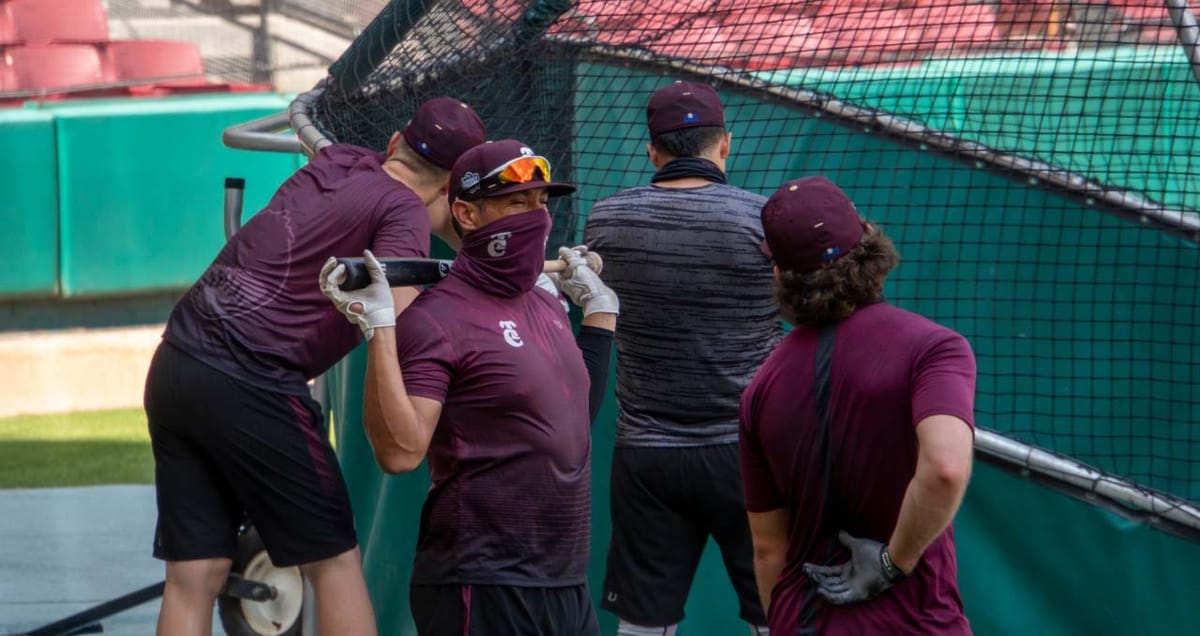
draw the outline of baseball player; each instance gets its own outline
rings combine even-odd
[[[590,423],[600,400],[587,400],[593,382],[604,388],[613,328],[619,308],[616,296],[572,249],[559,250],[571,266],[561,279],[562,290],[584,309],[583,327],[576,339],[558,298],[537,284],[551,222],[546,200],[572,192],[574,187],[552,181],[549,162],[518,140],[485,143],[464,153],[454,165],[451,183],[452,212],[465,237],[449,276],[424,293],[395,321],[384,273],[370,253],[363,254],[374,281],[364,291],[340,291],[341,267],[331,260],[324,271],[324,290],[368,335],[368,364],[364,395],[364,420],[377,461],[388,473],[411,471],[427,456],[432,482],[423,510],[410,593],[414,620],[420,636],[598,635],[597,621],[586,584],[590,526]]]
[[[605,256],[605,280],[622,299],[623,310],[616,333],[618,421],[611,480],[612,532],[601,604],[620,618],[618,634],[628,636],[672,634],[684,616],[684,607],[696,568],[710,536],[717,542],[739,601],[740,615],[756,633],[765,633],[765,619],[755,586],[751,544],[738,472],[737,411],[739,397],[755,371],[781,337],[781,324],[772,296],[773,278],[770,263],[760,250],[763,235],[759,214],[765,198],[726,183],[725,166],[732,145],[719,95],[707,84],[677,82],[656,90],[647,104],[648,156],[657,171],[649,184],[618,193],[595,203],[585,228],[585,244]]]
[[[758,587],[774,634],[970,634],[958,590],[952,521],[967,485],[972,461],[975,360],[966,340],[951,330],[885,303],[880,292],[885,278],[898,262],[893,245],[879,228],[862,220],[847,195],[825,177],[807,177],[782,184],[763,208],[762,221],[779,282],[777,297],[782,313],[796,326],[760,369],[741,400],[741,465],[754,545]]]
[[[269,203],[226,244],[209,268],[175,306],[148,373],[145,399],[155,463],[159,514],[153,555],[166,561],[166,584],[158,626],[159,634],[210,634],[213,601],[224,583],[236,552],[238,527],[245,511],[256,527],[275,566],[299,566],[314,587],[319,633],[340,635],[375,634],[376,628],[363,577],[349,500],[335,454],[325,434],[320,406],[310,397],[307,382],[331,366],[360,342],[360,332],[329,305],[314,282],[327,255],[357,254],[367,247],[386,257],[427,257],[431,230],[456,244],[445,202],[450,167],[461,153],[485,138],[484,124],[470,107],[449,97],[423,103],[403,131],[393,134],[385,154],[345,143],[326,147],[279,188]],[[405,307],[417,293],[411,289],[396,289],[392,311]]]

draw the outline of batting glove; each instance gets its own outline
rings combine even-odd
[[[838,536],[839,541],[851,551],[851,559],[841,565],[823,566],[806,563],[802,566],[805,573],[817,586],[817,593],[828,602],[839,605],[861,602],[873,598],[905,578],[906,574],[892,562],[885,544],[870,539],[853,537],[842,530]]]
[[[560,277],[558,282],[564,295],[581,308],[585,317],[594,313],[604,313],[619,314],[619,300],[614,291],[603,283],[598,274],[588,267],[588,262],[583,255],[571,248],[559,247],[559,258],[567,262],[567,268]]]
[[[586,244],[581,244],[570,248],[584,258],[589,269],[590,269],[598,275],[602,274],[603,265],[603,261],[598,252],[590,252]]]
[[[323,293],[350,322],[359,325],[368,341],[373,337],[375,328],[384,327],[394,327],[396,323],[394,302],[383,266],[368,249],[363,251],[364,264],[371,280],[368,286],[360,290],[346,291],[340,289],[340,285],[345,279],[345,266],[338,263],[336,258],[332,257],[327,260],[320,273],[320,286]]]

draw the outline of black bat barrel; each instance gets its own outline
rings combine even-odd
[[[391,287],[402,287],[431,284],[443,278],[449,273],[452,261],[448,260],[421,258],[383,258],[379,261],[384,265],[387,280]],[[370,283],[370,277],[362,257],[338,257],[338,262],[346,266],[346,278],[340,286],[343,291],[352,291],[367,287]]]

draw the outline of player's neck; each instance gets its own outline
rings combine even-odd
[[[421,181],[399,159],[389,158],[382,163],[382,168],[391,178],[407,187],[419,197],[427,207],[440,193],[440,188],[435,185],[430,186],[420,185]]]

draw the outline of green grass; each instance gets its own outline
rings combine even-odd
[[[153,484],[153,461],[144,411],[137,409],[128,409],[51,415],[21,416],[0,419],[0,488],[25,488],[115,484]]]

